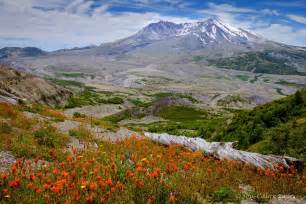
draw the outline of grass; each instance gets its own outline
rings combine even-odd
[[[202,56],[194,56],[193,59],[194,62],[199,62],[204,60],[206,58]]]
[[[65,107],[66,108],[72,108],[85,106],[90,105],[109,104],[120,104],[124,103],[124,99],[120,97],[108,92],[98,92],[93,89],[95,88],[88,87],[84,87],[84,89],[79,93],[69,98]]]
[[[306,85],[304,84],[295,83],[286,81],[285,80],[281,80],[275,83],[277,84],[289,86],[291,86],[299,88],[306,88]]]
[[[260,75],[255,75],[253,79],[249,81],[251,82],[249,83],[255,83],[258,79],[258,78],[262,76],[262,74],[258,74]]]
[[[275,57],[275,53],[268,51],[251,53],[244,53],[238,56],[224,58],[214,59],[209,60],[210,63],[214,65],[218,68],[232,69],[244,71],[250,71],[256,73],[278,74],[283,75],[302,75],[304,74],[298,71],[296,66],[285,57]],[[304,59],[305,56],[301,56],[300,59]]]
[[[65,87],[76,87],[80,88],[84,87],[84,84],[80,82],[76,81],[68,80],[55,79],[51,78],[47,78],[47,80],[48,80],[55,84]]]
[[[236,75],[237,78],[243,81],[248,81],[249,80],[249,76],[247,75]]]
[[[238,95],[227,95],[227,96],[221,99],[217,102],[217,105],[225,107],[229,107],[232,103],[237,103],[239,102],[244,103],[248,103],[248,101],[247,100],[243,98]]]
[[[180,106],[171,106],[169,107],[165,107],[161,109],[157,115],[168,121],[157,122],[147,125],[146,127],[149,132],[154,132],[161,133],[165,132],[174,135],[183,135],[191,137],[200,137],[208,139],[213,135],[217,128],[223,125],[227,117],[228,116],[222,115],[213,114],[206,111],[193,109],[195,108]]]
[[[34,118],[28,118],[21,112],[26,108],[18,106],[12,106],[5,104],[0,103],[0,119],[6,121],[1,125],[0,136],[0,149],[3,150],[10,151],[17,157],[31,158],[35,157],[43,159],[48,160],[52,159],[49,152],[51,152],[57,155],[57,159],[61,160],[65,155],[63,148],[68,140],[68,137],[60,133],[55,129],[49,126],[48,122],[52,122],[52,117],[46,122],[40,121]],[[57,110],[49,109],[53,111],[48,113],[52,113],[57,112]]]
[[[150,101],[145,101],[141,99],[137,98],[133,98],[128,100],[133,104],[138,107],[148,107],[153,103]]]
[[[284,95],[287,95],[283,93],[281,88],[275,88],[276,92],[280,95],[286,96]]]
[[[185,98],[189,100],[194,103],[195,103],[199,102],[194,98],[193,99],[192,95],[179,93],[165,92],[160,92],[162,93],[157,93],[152,96],[155,98],[155,102],[157,100],[159,100],[166,97],[170,97]]]
[[[157,115],[165,119],[177,122],[184,122],[189,121],[200,120],[206,117],[207,116],[207,112],[197,110],[191,107],[179,106],[167,106],[161,108]]]

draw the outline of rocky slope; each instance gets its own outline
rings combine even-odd
[[[10,67],[5,65],[0,65],[0,101],[8,102],[14,104],[23,101],[27,101],[51,105],[57,105],[63,103],[71,94],[71,92],[65,89],[52,84],[41,78],[22,72],[17,71]]]

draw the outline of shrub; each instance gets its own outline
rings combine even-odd
[[[91,132],[89,130],[82,126],[78,127],[80,128],[69,130],[69,135],[78,139],[86,141],[91,141],[93,137],[92,136]]]
[[[1,122],[0,120],[0,133],[4,133],[8,134],[12,132],[12,128],[8,123],[4,122]]]
[[[237,198],[235,194],[230,188],[225,187],[221,187],[214,192],[212,197],[213,201],[218,202],[232,202],[237,201]]]
[[[86,116],[86,115],[78,112],[74,112],[73,117],[76,118],[85,118]]]
[[[121,98],[116,96],[116,97],[109,98],[107,101],[108,103],[115,104],[123,104],[124,102],[125,101]]]
[[[57,133],[56,129],[50,126],[46,126],[48,127],[43,127],[38,130],[34,132],[34,136],[38,144],[53,148],[64,145],[66,141],[65,137],[64,136]]]

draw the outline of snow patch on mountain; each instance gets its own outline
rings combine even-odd
[[[222,42],[239,43],[259,39],[259,37],[249,32],[239,28],[236,28],[223,22],[217,18],[212,18],[201,22],[187,23],[177,24],[170,22],[162,21],[155,23],[150,24],[146,27],[137,33],[135,37],[141,39],[145,39],[149,41],[162,40],[172,37],[183,37],[191,35],[196,36],[203,45],[206,45],[210,43],[224,43]]]

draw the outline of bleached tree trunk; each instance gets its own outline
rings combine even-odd
[[[150,133],[146,132],[145,136],[156,142],[167,145],[174,144],[179,144],[183,146],[192,150],[198,150],[202,151],[207,154],[221,160],[229,160],[240,161],[251,165],[257,167],[265,169],[269,168],[270,169],[274,169],[274,165],[281,165],[288,169],[292,165],[298,167],[303,166],[303,162],[291,157],[283,156],[270,155],[266,155],[238,150],[233,148],[233,142],[208,142],[201,138],[191,138],[183,136],[178,136],[170,135],[166,133],[159,134],[155,133]]]

